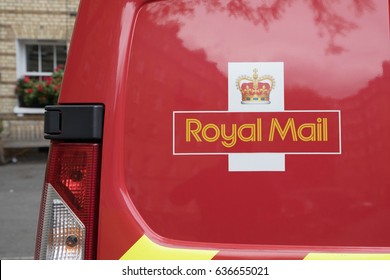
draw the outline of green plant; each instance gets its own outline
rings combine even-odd
[[[41,78],[36,78],[28,76],[18,79],[16,85],[15,92],[18,97],[19,101],[19,105],[22,107],[43,107],[47,105],[52,105],[57,104],[58,97],[61,89],[63,74],[64,71],[62,66],[58,66],[54,71],[52,75],[47,77]]]

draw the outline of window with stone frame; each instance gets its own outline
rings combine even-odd
[[[46,76],[50,76],[58,66],[64,66],[66,62],[67,52],[67,45],[65,41],[29,40],[18,40],[17,72],[18,78],[29,76],[30,78],[41,79]]]

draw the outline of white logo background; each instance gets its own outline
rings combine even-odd
[[[233,112],[273,112],[284,111],[284,66],[283,62],[257,62],[233,63],[228,63],[228,111]],[[228,155],[229,167],[229,171],[285,171],[285,154],[281,153],[233,153]],[[275,83],[275,87],[270,94],[270,104],[241,104],[241,93],[237,88],[236,82],[239,77],[244,75],[247,76],[252,77],[254,68],[257,68],[259,77],[266,75],[273,76]]]
[[[260,62],[256,63],[228,63],[228,110],[234,112],[271,112],[284,111],[284,67],[283,62]],[[236,81],[241,76],[248,76],[252,78],[254,68],[257,68],[259,78],[264,75],[268,75],[273,77],[275,81],[275,87],[270,94],[270,104],[241,104],[241,93],[237,88]]]

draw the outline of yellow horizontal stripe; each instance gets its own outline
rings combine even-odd
[[[310,253],[303,259],[308,260],[390,260],[390,254],[357,254],[347,253],[343,254],[339,253]]]
[[[159,245],[150,240],[145,234],[119,259],[124,260],[209,260],[213,258],[218,252],[217,250],[206,250],[184,249],[172,248]]]

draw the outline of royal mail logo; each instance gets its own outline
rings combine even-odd
[[[339,126],[340,115],[338,111],[313,111],[309,112],[299,111],[287,111],[283,112],[248,113],[228,112],[174,112],[175,123],[174,154],[219,154],[242,153],[340,153],[339,137],[340,139]]]
[[[284,110],[284,86],[283,63],[276,62],[272,63],[229,63],[229,70],[228,111],[173,111],[173,155],[214,155],[223,154],[228,155],[229,165],[229,171],[285,171],[285,154],[341,154],[341,113],[337,110],[314,110],[298,111]],[[252,76],[242,75],[252,71]],[[258,75],[261,68],[262,75]]]

